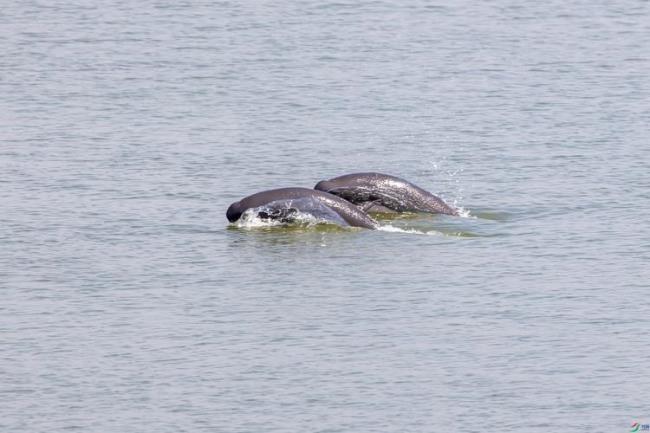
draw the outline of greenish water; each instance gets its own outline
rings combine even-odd
[[[0,431],[17,432],[400,432],[486,431],[491,432],[628,432],[633,421],[650,422],[649,290],[650,126],[650,13],[647,2],[391,2],[104,2],[10,2],[0,13],[0,294]],[[466,218],[415,215],[381,218],[382,231],[348,230],[335,227],[239,227],[228,225],[224,212],[230,203],[260,190],[289,186],[311,187],[318,181],[354,171],[380,171],[404,177],[468,211]]]

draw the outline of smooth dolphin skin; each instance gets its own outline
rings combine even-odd
[[[363,211],[348,201],[326,192],[305,188],[281,188],[257,193],[244,198],[230,205],[225,214],[230,222],[236,222],[246,210],[259,208],[264,206],[268,208],[258,215],[262,218],[270,218],[288,222],[292,213],[299,211],[313,214],[317,216],[322,216],[333,212],[339,218],[325,218],[336,223],[344,221],[347,225],[371,229],[375,229],[379,227],[378,223]]]
[[[367,212],[420,212],[437,213],[458,216],[459,211],[431,193],[401,178],[379,173],[370,172],[349,174],[316,183],[315,190],[325,191],[338,196],[360,207]]]

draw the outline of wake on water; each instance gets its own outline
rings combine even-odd
[[[396,233],[413,234],[418,235],[439,236],[443,236],[446,234],[434,230],[430,231],[425,231],[413,229],[404,229],[397,227],[395,227],[389,224],[390,225],[384,225],[379,227],[378,230],[383,232]]]

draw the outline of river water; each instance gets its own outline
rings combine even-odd
[[[650,6],[647,1],[451,2],[399,1],[322,2],[8,1],[0,13],[0,425],[2,432],[222,432],[226,433],[365,432],[628,432],[633,422],[650,423],[650,306],[646,298],[650,288],[650,125]],[[306,227],[229,226],[224,214],[229,203],[263,189],[291,186],[312,187],[317,181],[355,171],[380,171],[403,177],[464,208],[466,217],[424,216],[382,220],[382,231]]]

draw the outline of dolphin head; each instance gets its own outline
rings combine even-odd
[[[324,180],[317,183],[314,188],[316,190],[328,192],[335,188],[336,188],[336,186],[333,181]]]
[[[354,173],[329,179],[330,180],[322,180],[315,185],[314,189],[332,193],[336,195],[341,192],[352,189],[362,187],[367,187],[368,184],[373,185],[375,182],[375,178],[379,175],[376,173]]]
[[[238,202],[232,203],[227,210],[226,214],[227,218],[230,222],[234,222],[238,220],[241,216],[243,212],[241,203],[239,200]]]

